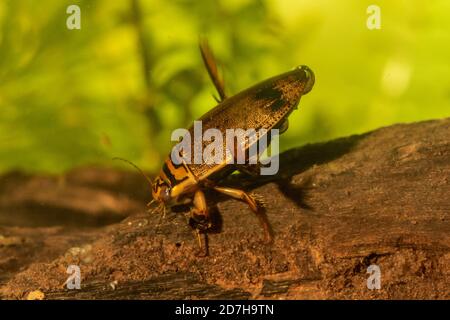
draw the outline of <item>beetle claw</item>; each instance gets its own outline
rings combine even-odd
[[[194,229],[200,231],[205,231],[209,230],[212,226],[212,223],[207,219],[204,216],[200,215],[193,214],[189,219],[189,225]]]
[[[250,193],[250,195],[256,202],[258,206],[258,207],[265,208],[267,204],[267,203],[264,198],[264,197],[259,194],[255,193]]]
[[[198,240],[199,250],[196,254],[199,257],[205,257],[209,255],[209,251],[208,238],[207,233],[203,233],[199,230],[196,230],[197,240]],[[202,241],[202,233],[204,236],[204,241]],[[204,246],[203,244],[204,242]]]

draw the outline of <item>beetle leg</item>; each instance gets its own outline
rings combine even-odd
[[[193,203],[194,207],[191,211],[192,226],[196,229],[201,230],[206,230],[211,227],[211,223],[207,206],[205,196],[202,190],[197,190],[194,195]]]
[[[204,240],[203,242],[202,235],[202,234],[200,230],[196,229],[195,231],[197,236],[198,243],[200,251],[199,252],[197,255],[200,257],[205,257],[209,255],[209,253],[208,238],[207,233],[203,233],[203,236]],[[204,246],[203,244],[204,242]]]
[[[213,189],[219,192],[227,195],[239,200],[242,200],[247,203],[251,210],[256,214],[260,221],[264,229],[265,234],[266,242],[272,242],[272,234],[271,229],[266,217],[262,211],[259,208],[255,199],[242,190],[226,187],[214,187]]]
[[[242,200],[248,204],[251,210],[255,212],[256,214],[258,211],[258,207],[256,201],[249,195],[245,192],[241,190],[227,187],[214,187],[214,190],[232,197],[236,199]]]
[[[218,72],[217,67],[216,60],[212,52],[211,48],[210,48],[205,38],[200,41],[200,49],[203,61],[210,77],[220,97],[220,99],[215,98],[217,102],[223,101],[226,97],[223,80],[220,76]]]
[[[208,242],[207,233],[203,232],[204,242],[202,239],[202,232],[210,228],[211,224],[209,216],[209,212],[207,207],[205,195],[202,190],[197,190],[194,195],[193,203],[194,207],[191,211],[191,224],[195,229],[200,250],[199,256],[204,257],[208,255]]]

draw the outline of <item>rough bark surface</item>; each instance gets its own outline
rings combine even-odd
[[[149,187],[140,175],[110,169],[86,168],[75,170],[62,177],[47,177],[10,173],[0,178],[0,292],[1,298],[26,299],[36,289],[46,299],[343,299],[365,298],[374,299],[450,299],[450,119],[402,125],[395,125],[364,134],[306,146],[283,153],[280,159],[280,171],[277,176],[254,178],[234,174],[224,185],[239,186],[256,194],[264,201],[266,213],[275,234],[274,244],[264,244],[262,229],[257,219],[242,202],[208,193],[211,205],[217,204],[214,213],[216,228],[209,236],[210,256],[198,257],[198,243],[182,212],[169,212],[162,221],[156,209],[146,213],[146,204],[150,199]],[[68,277],[67,266],[76,264],[81,268],[81,290],[68,290],[64,284]],[[381,290],[367,289],[367,267],[377,264],[381,271]]]

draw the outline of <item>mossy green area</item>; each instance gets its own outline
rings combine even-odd
[[[305,144],[363,132],[398,122],[409,122],[450,116],[450,4],[449,0],[419,1],[376,1],[241,0],[194,1],[132,0],[109,1],[105,0],[2,0],[0,4],[0,171],[16,170],[57,173],[82,165],[95,164],[107,166],[124,165],[110,160],[114,157],[127,158],[146,170],[156,170],[171,147],[170,135],[174,129],[186,126],[217,104],[212,96],[215,92],[202,63],[198,48],[199,36],[207,37],[214,51],[225,79],[227,93],[233,94],[266,78],[289,70],[298,65],[308,65],[316,74],[316,84],[312,91],[301,100],[299,109],[290,116],[290,128],[280,139],[281,151]],[[66,9],[75,3],[80,9],[81,29],[67,29],[67,20],[71,15]],[[370,29],[367,24],[372,14],[366,9],[375,3],[380,11],[380,29]]]

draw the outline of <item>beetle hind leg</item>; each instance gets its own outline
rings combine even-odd
[[[223,78],[219,74],[217,66],[216,60],[210,47],[205,38],[200,41],[200,49],[202,58],[209,75],[219,95],[220,99],[215,98],[218,103],[226,99],[225,88]]]
[[[236,199],[241,200],[247,203],[251,210],[255,212],[255,213],[259,211],[258,206],[256,200],[245,192],[241,190],[227,187],[214,187],[214,190],[227,195]]]
[[[251,196],[242,190],[226,187],[214,187],[213,189],[219,192],[239,200],[246,202],[251,210],[256,214],[260,222],[263,227],[265,234],[265,239],[267,243],[272,242],[273,238],[271,229],[267,218],[262,210],[262,207],[258,206],[258,204],[254,197]]]

